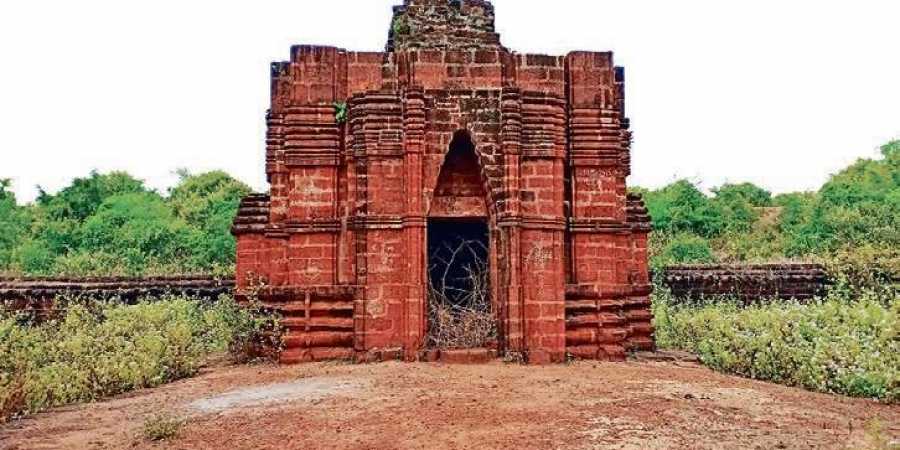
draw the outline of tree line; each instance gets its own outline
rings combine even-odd
[[[54,194],[42,191],[34,204],[18,204],[7,180],[0,180],[0,272],[33,275],[143,275],[197,272],[233,273],[236,243],[229,230],[241,198],[252,191],[248,186],[220,170],[196,175],[180,170],[178,183],[163,195],[125,172],[91,173]],[[706,195],[695,182],[682,179],[656,190],[637,188],[632,190],[643,194],[654,223],[651,238],[651,264],[656,267],[679,263],[748,262],[831,259],[880,265],[888,272],[900,273],[900,140],[883,145],[880,158],[861,159],[833,176],[817,191],[775,195],[763,188],[750,183],[724,184]]]
[[[180,170],[178,183],[164,195],[147,187],[143,182],[124,172],[94,173],[77,179],[54,195],[41,190],[36,202],[26,205],[17,204],[8,180],[0,180],[0,272],[43,276],[48,275],[82,276],[95,275],[145,275],[200,272],[231,273],[235,260],[235,241],[230,233],[231,224],[241,198],[252,191],[247,185],[220,171],[195,175]]]
[[[873,261],[892,264],[896,274],[900,274],[900,162],[900,141],[892,141],[881,148],[882,157],[873,159],[861,159],[831,177],[818,191],[773,195],[768,191],[751,183],[727,184],[714,189],[708,196],[689,180],[680,180],[656,190],[634,189],[643,194],[653,220],[651,243],[652,264],[657,267],[675,263],[758,262],[793,260],[816,260],[838,258],[861,258]]]

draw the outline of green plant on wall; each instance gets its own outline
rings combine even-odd
[[[407,16],[403,15],[395,17],[391,25],[395,38],[401,36],[405,36],[409,34],[411,30],[408,20]]]
[[[347,122],[348,116],[348,106],[346,102],[334,102],[335,115],[335,119],[338,124],[342,124]]]

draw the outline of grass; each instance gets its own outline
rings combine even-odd
[[[900,402],[900,295],[863,294],[851,299],[833,296],[807,304],[780,301],[743,307],[734,302],[720,301],[691,305],[677,305],[664,289],[658,288],[654,298],[654,311],[658,345],[662,348],[680,349],[696,353],[705,365],[723,372],[800,387],[816,391],[877,399],[890,403]]]
[[[173,297],[131,306],[115,303],[98,304],[72,302],[62,316],[37,325],[19,317],[0,317],[0,422],[56,406],[79,402],[93,401],[130,390],[156,386],[195,374],[211,354],[224,352],[230,348],[244,349],[258,328],[258,321],[245,309],[238,307],[230,297],[223,297],[213,303],[206,303],[187,298]]]
[[[144,438],[150,441],[161,441],[171,439],[177,436],[184,424],[183,420],[166,413],[162,413],[150,417],[143,423],[142,432]]]

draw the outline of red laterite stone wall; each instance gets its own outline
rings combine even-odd
[[[245,297],[252,293],[282,314],[285,337],[284,363],[337,358],[417,360],[426,330],[427,226],[429,218],[483,219],[488,222],[492,289],[500,327],[500,353],[519,353],[530,363],[561,362],[568,356],[593,359],[622,359],[628,350],[653,349],[647,258],[648,216],[641,200],[626,193],[631,135],[624,113],[624,71],[613,64],[612,53],[574,52],[564,56],[518,54],[503,47],[494,29],[494,9],[486,0],[408,0],[396,9],[385,53],[353,52],[331,47],[295,46],[289,61],[272,64],[272,104],[268,116],[266,168],[272,192],[245,198],[233,228],[238,240],[238,293]],[[452,143],[475,153],[447,158]],[[336,118],[346,103],[346,121]]]

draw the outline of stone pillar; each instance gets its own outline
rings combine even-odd
[[[406,259],[408,278],[407,294],[404,309],[404,355],[407,360],[414,360],[423,344],[427,325],[426,227],[427,223],[423,192],[423,165],[425,130],[425,109],[424,94],[420,88],[410,87],[405,92],[403,117],[404,133],[404,152],[405,194],[407,201],[406,215],[404,219],[404,229],[406,240]]]
[[[522,100],[522,125],[520,171],[519,175],[520,229],[519,257],[522,276],[521,283],[525,347],[528,362],[537,364],[563,361],[565,357],[565,296],[564,241],[565,220],[563,215],[565,142],[565,102],[552,94],[524,93]]]
[[[355,167],[356,201],[350,221],[356,235],[357,269],[357,280],[361,287],[355,310],[355,348],[362,359],[381,359],[388,355],[399,355],[405,341],[408,316],[406,308],[410,284],[410,261],[408,257],[408,237],[404,227],[404,218],[408,210],[406,160],[403,136],[404,128],[402,99],[392,93],[369,93],[354,96],[349,105],[350,110],[351,146]]]
[[[626,221],[626,185],[627,168],[622,165],[628,150],[623,144],[623,129],[611,53],[576,52],[567,56],[566,73],[569,103],[569,150],[571,205],[570,217],[572,286],[567,304],[568,325],[567,336],[569,352],[581,357],[604,359],[622,359],[624,355],[628,323],[623,311],[630,286],[631,231]]]
[[[496,224],[499,235],[495,241],[498,267],[494,290],[500,318],[500,327],[503,350],[510,352],[524,353],[526,349],[524,338],[524,307],[521,289],[520,244],[521,233],[519,192],[522,120],[521,111],[521,94],[517,88],[503,88],[501,102],[501,150],[503,161],[503,174],[504,186],[503,199],[496,204],[497,212]]]

